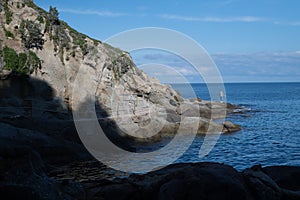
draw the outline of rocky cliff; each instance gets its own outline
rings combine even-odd
[[[120,131],[131,132],[135,136],[142,134],[140,130],[135,133],[130,124],[137,124],[142,127],[147,125],[150,119],[156,119],[156,125],[160,127],[160,134],[175,134],[181,117],[200,117],[198,133],[206,133],[210,122],[212,129],[228,132],[239,130],[239,126],[232,125],[223,129],[221,126],[211,121],[211,115],[212,107],[210,102],[191,102],[183,99],[178,92],[174,91],[170,86],[160,84],[158,80],[149,77],[136,67],[128,53],[91,38],[78,32],[70,27],[64,22],[58,19],[58,12],[54,7],[47,12],[38,7],[30,0],[1,0],[0,31],[1,45],[0,68],[2,80],[8,77],[10,73],[28,75],[33,80],[40,80],[46,82],[50,87],[40,87],[36,81],[30,81],[35,89],[35,93],[47,93],[51,87],[51,98],[38,99],[27,96],[27,104],[31,105],[34,112],[33,117],[38,118],[45,117],[45,110],[52,113],[65,113],[72,108],[72,100],[76,101],[77,95],[73,95],[82,91],[73,91],[75,78],[80,78],[79,82],[82,90],[87,90],[91,88],[97,88],[93,93],[99,106],[97,112],[99,118],[111,116],[113,120],[117,120]],[[220,111],[218,116],[212,118],[224,117],[224,105],[219,104]],[[18,100],[19,104],[12,106],[19,107],[24,103]],[[162,114],[164,118],[163,125],[160,119]],[[155,112],[150,112],[153,107],[157,108]],[[15,64],[12,60],[18,60]],[[80,76],[77,76],[80,68]],[[17,110],[15,115],[19,114]]]

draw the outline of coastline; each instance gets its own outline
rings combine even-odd
[[[23,164],[22,169],[15,167],[10,170],[19,174],[18,179],[5,177],[6,181],[0,181],[0,196],[9,199],[118,199],[226,199],[272,199],[295,200],[300,198],[300,167],[286,166],[274,166],[262,167],[258,165],[251,167],[240,172],[230,166],[217,163],[183,163],[170,165],[162,169],[144,174],[132,174],[130,175],[119,172],[107,170],[103,165],[97,161],[93,161],[75,162],[48,172],[42,170],[45,168],[38,162],[34,156],[30,156],[30,162]],[[103,173],[105,170],[110,173]]]

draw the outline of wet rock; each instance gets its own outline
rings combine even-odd
[[[225,121],[223,124],[224,127],[223,132],[226,133],[230,133],[240,131],[242,129],[240,125],[234,124],[233,123],[229,121]]]

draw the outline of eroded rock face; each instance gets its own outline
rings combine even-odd
[[[5,12],[1,12],[0,19],[2,28],[0,29],[1,43],[0,48],[7,46],[14,49],[18,53],[31,51],[35,53],[41,61],[41,67],[35,69],[29,78],[37,80],[31,83],[35,89],[35,93],[44,93],[45,89],[39,83],[42,81],[49,85],[51,92],[48,99],[37,99],[33,96],[30,96],[33,107],[47,110],[47,112],[40,111],[35,110],[34,117],[47,119],[59,116],[59,119],[70,119],[70,114],[64,115],[60,113],[67,113],[73,108],[75,110],[85,106],[84,104],[89,101],[91,94],[95,96],[96,104],[98,105],[97,114],[99,118],[110,117],[114,119],[117,125],[126,123],[137,124],[140,126],[146,126],[150,119],[155,119],[167,121],[163,130],[172,130],[182,117],[201,117],[200,123],[201,123],[198,133],[204,133],[205,131],[203,127],[207,127],[209,119],[225,118],[226,104],[203,102],[205,101],[195,102],[186,100],[177,92],[167,85],[160,84],[158,80],[149,77],[142,71],[136,67],[128,53],[112,47],[99,41],[94,40],[73,30],[63,22],[51,25],[47,27],[46,23],[47,19],[47,13],[38,8],[30,1],[18,0],[20,1],[8,1],[7,5],[12,14],[11,22],[7,25]],[[30,20],[39,25],[40,30],[43,34],[43,44],[42,48],[36,48],[26,49],[22,41],[19,29],[22,21]],[[0,75],[0,79],[8,78],[9,71],[1,70]],[[6,96],[7,99],[12,98],[19,102],[19,104],[23,104],[24,99]],[[237,131],[239,127],[233,127],[224,131],[226,132]],[[6,36],[7,30],[14,34],[14,39]],[[156,107],[164,112],[151,112],[152,107]],[[58,38],[65,43],[60,44],[55,38],[58,31]],[[16,112],[9,113],[13,116],[20,114]],[[79,104],[75,106],[74,102],[81,100]],[[37,17],[42,17],[44,20],[37,20]],[[82,44],[78,45],[79,37]],[[130,115],[131,119],[124,117]],[[162,129],[161,133],[166,134]],[[2,67],[4,62],[0,62]],[[57,116],[53,115],[56,111]],[[76,83],[78,87],[73,86]],[[161,114],[168,117],[162,117]],[[177,132],[167,133],[174,134]],[[51,112],[51,116],[47,116]],[[89,93],[85,91],[92,91]]]

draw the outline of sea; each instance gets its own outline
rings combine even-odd
[[[234,167],[239,170],[243,170],[257,164],[264,166],[284,165],[295,166],[300,166],[300,83],[226,83],[225,88],[227,102],[241,106],[243,110],[242,113],[229,116],[228,120],[240,125],[244,128],[241,131],[230,134],[224,134],[220,136],[216,144],[207,156],[199,158],[199,150],[204,141],[204,136],[197,136],[192,144],[189,148],[175,163],[190,162],[214,162],[223,163]],[[206,84],[191,84],[195,94],[204,100],[210,100],[210,96]],[[183,85],[177,84],[171,86],[175,89],[184,94],[185,89]]]

